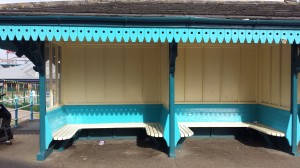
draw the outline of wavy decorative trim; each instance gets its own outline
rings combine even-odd
[[[175,42],[206,43],[210,42],[213,43],[253,43],[287,43],[291,44],[294,43],[300,44],[300,30],[262,30],[240,29],[203,29],[181,28],[129,28],[95,27],[84,27],[62,26],[0,26],[0,34],[1,40],[9,40],[11,41],[15,39],[20,40],[24,38],[27,42],[31,37],[34,42],[39,39],[42,41],[48,40],[49,41],[79,41],[81,42],[85,40],[89,42],[93,41],[98,42],[100,41],[105,42],[109,41],[110,42],[149,42],[172,42],[173,38]]]

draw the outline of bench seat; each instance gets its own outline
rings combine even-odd
[[[256,123],[251,123],[249,126],[249,128],[253,129],[266,134],[269,135],[279,137],[285,137],[285,133],[284,133],[280,131],[278,131],[265,125]]]
[[[185,125],[181,124],[179,124],[178,126],[179,128],[181,138],[182,137],[189,137],[194,135],[194,132]]]
[[[188,128],[197,127],[201,128],[218,127],[234,127],[239,128],[237,127],[244,128],[250,128],[266,134],[269,135],[279,137],[285,137],[285,133],[282,132],[274,129],[262,124],[258,123],[237,122],[236,122],[181,122],[180,124],[179,122],[179,127],[181,126],[190,127]],[[181,135],[181,137],[185,137],[183,136]]]
[[[58,130],[54,133],[53,134],[53,139],[58,141],[63,140],[71,139],[76,133],[78,130],[85,129],[93,129],[118,128],[145,128],[146,130],[147,135],[153,137],[163,137],[162,129],[158,123],[107,123],[105,124],[68,124]]]

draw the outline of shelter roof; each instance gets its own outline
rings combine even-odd
[[[251,19],[262,19],[266,20],[285,19],[292,19],[290,20],[300,19],[300,3],[296,3],[288,2],[290,3],[280,2],[252,1],[248,2],[242,1],[213,1],[191,0],[86,0],[84,1],[73,1],[51,2],[28,3],[8,4],[0,5],[0,15],[5,16],[5,15],[22,16],[43,16],[52,15],[75,16],[96,16],[100,15],[115,16],[190,16],[210,18]]]

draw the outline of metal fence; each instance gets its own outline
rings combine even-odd
[[[12,98],[4,97],[1,101],[0,99],[0,103],[5,105],[10,113],[14,113],[14,118],[13,116],[12,120],[14,123],[14,127],[18,127],[18,124],[19,120],[29,116],[30,114],[30,120],[34,120],[34,116],[35,112],[36,114],[40,113],[36,111],[40,111],[33,108],[35,107],[39,107],[38,96],[34,91],[30,91],[29,96],[18,97],[18,95],[15,95],[14,98]],[[19,116],[19,110],[29,111],[29,114],[27,114]]]

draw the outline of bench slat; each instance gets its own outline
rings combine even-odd
[[[187,137],[189,135],[186,135],[186,133],[181,126],[182,125],[179,125],[180,135],[182,137]]]
[[[145,126],[147,135],[153,137],[163,137],[163,133],[162,133],[160,125],[156,123],[151,123],[153,124],[148,124]]]
[[[266,134],[268,135],[280,137],[285,137],[285,133],[281,132],[262,124],[254,123],[235,122],[183,122],[179,124],[180,133],[181,137],[187,136],[186,135],[187,132],[190,136],[189,131],[184,128],[193,127],[198,127],[202,128],[213,127],[240,127],[251,128]]]
[[[156,135],[155,133],[155,137],[161,137],[161,134],[159,126],[158,125],[160,124],[154,124],[154,125],[153,129],[154,128]]]
[[[189,128],[182,124],[177,125],[179,126],[180,134],[181,137],[188,137],[193,135],[194,134],[192,130],[189,129]]]
[[[154,137],[163,137],[162,129],[158,123],[109,123],[105,124],[70,124],[66,125],[58,130],[54,133],[53,134],[53,139],[56,140],[65,140],[70,139],[75,135],[78,130],[83,129],[99,129],[104,128],[102,129],[109,128],[145,128],[146,130],[147,135]]]
[[[250,128],[254,129],[263,133],[273,136],[281,137],[285,137],[285,133],[281,132],[269,127],[262,124],[254,123],[252,124],[250,124],[249,127]]]
[[[150,136],[155,137],[152,125],[150,123],[149,128],[150,132]]]
[[[73,125],[70,131],[69,129],[69,132],[62,137],[62,140],[65,140],[70,139],[75,135],[78,130],[78,127],[74,126]]]
[[[62,138],[61,137],[68,132],[71,128],[71,126],[69,125],[67,125],[57,131],[54,136],[54,140],[61,140]]]
[[[201,127],[205,128],[214,127],[249,127],[249,123],[237,122],[181,122],[178,124],[185,125],[187,127]]]

